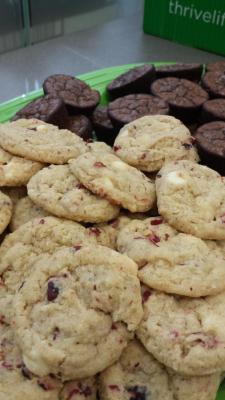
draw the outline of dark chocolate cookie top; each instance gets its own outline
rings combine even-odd
[[[195,108],[200,106],[208,99],[208,95],[206,91],[202,89],[199,85],[195,83],[185,79],[181,79],[173,77],[169,77],[165,78],[159,79],[152,83],[151,88],[151,92],[155,95],[168,102],[169,104],[185,108]]]
[[[74,115],[76,116],[72,116],[68,117],[68,120],[66,128],[84,139],[85,140],[90,140],[88,139],[92,138],[92,126],[90,120],[84,115]]]
[[[223,72],[216,70],[215,71],[211,71],[206,73],[203,78],[202,80],[202,84],[204,88],[208,91],[212,98],[213,97],[220,97],[225,98],[225,69],[224,72]]]
[[[14,121],[18,119],[23,118],[27,119],[34,118],[47,122],[49,121],[50,115],[56,112],[62,108],[60,107],[65,107],[63,102],[61,98],[52,96],[50,95],[46,95],[48,96],[41,97],[31,102],[16,113],[12,119]]]
[[[225,122],[223,121],[214,121],[203,125],[198,128],[195,134],[195,137],[197,146],[199,146],[207,152],[221,157],[225,157]]]
[[[97,106],[92,115],[92,121],[94,125],[99,125],[103,126],[108,129],[113,129],[113,126],[109,117],[108,116],[108,107],[106,106]]]
[[[156,68],[156,73],[158,78],[164,77],[171,76],[193,80],[200,80],[200,78],[202,74],[203,69],[203,65],[202,64],[192,63],[187,64],[183,63],[178,63],[174,64],[168,65],[163,65]]]
[[[144,66],[135,67],[124,73],[119,76],[110,83],[109,83],[107,87],[109,90],[117,88],[125,85],[137,80],[138,79],[143,75],[144,75],[150,71],[150,72],[154,72],[155,71],[154,66],[150,65],[142,65]]]
[[[43,85],[44,92],[47,94],[57,95],[57,96],[61,97],[66,104],[79,108],[79,109],[93,107],[97,105],[100,99],[100,95],[98,91],[93,89],[88,85],[84,82],[74,77],[68,75],[58,74],[49,76],[44,82]]]
[[[205,102],[202,109],[202,112],[207,120],[225,120],[225,99],[221,98],[217,99],[212,99]]]

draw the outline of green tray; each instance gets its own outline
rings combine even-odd
[[[88,83],[93,88],[98,90],[101,94],[101,104],[107,104],[108,100],[105,88],[107,84],[119,75],[124,72],[125,72],[131,68],[142,64],[141,62],[136,64],[130,64],[119,66],[107,68],[84,74],[77,76],[81,79]],[[23,95],[8,101],[0,105],[0,122],[6,122],[20,109],[33,100],[43,95],[43,90],[39,89]],[[224,380],[219,390],[216,400],[225,400],[225,380]],[[155,66],[174,64],[171,62],[162,62],[160,63],[154,63]]]

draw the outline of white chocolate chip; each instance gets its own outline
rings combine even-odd
[[[127,165],[122,161],[115,161],[112,163],[113,164],[111,165],[117,169],[126,169],[127,167]]]
[[[185,185],[186,184],[186,180],[181,177],[179,172],[175,171],[168,173],[166,177],[166,178],[169,183],[174,185],[181,186]]]

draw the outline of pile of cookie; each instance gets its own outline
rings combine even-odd
[[[0,231],[3,236],[0,248],[0,400],[22,400],[26,398],[34,400],[151,400],[215,400],[225,367],[225,181],[217,172],[198,163],[199,157],[189,130],[180,120],[168,115],[143,116],[124,126],[120,131],[112,148],[102,142],[87,143],[70,131],[36,119],[20,119],[0,125],[1,185]]]

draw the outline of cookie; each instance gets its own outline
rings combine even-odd
[[[139,93],[149,93],[149,87],[152,82],[155,78],[155,66],[148,64],[142,65],[131,69],[115,78],[112,82],[107,85],[107,90],[111,99],[114,99],[128,94]]]
[[[57,248],[64,246],[80,246],[85,243],[94,245],[96,241],[95,237],[89,235],[89,234],[83,226],[75,222],[59,219],[55,217],[47,217],[34,219],[21,226],[16,230],[5,238],[0,248],[0,273],[2,281],[7,290],[13,293],[22,283],[37,256],[44,253],[53,254]]]
[[[82,81],[72,76],[61,74],[56,74],[50,76],[44,81],[43,86],[44,93],[60,97],[64,102],[70,114],[87,114],[91,113],[100,101],[100,95],[98,91],[92,89],[89,85]]]
[[[117,360],[140,321],[142,314],[140,284],[137,278],[137,265],[127,257],[103,246],[79,246],[79,248],[65,248],[56,252],[51,256],[41,257],[33,267],[32,271],[16,295],[14,303],[15,319],[15,329],[18,341],[21,347],[25,364],[34,373],[41,376],[52,373],[64,380],[85,378],[98,373]]]
[[[119,361],[101,373],[99,378],[100,396],[100,400],[145,400],[149,399],[154,400],[211,400],[215,400],[216,394],[219,384],[219,374],[214,374],[202,377],[189,377],[181,376],[168,370],[161,364],[149,353],[145,349],[138,340],[133,340],[128,345],[122,354]]]
[[[109,144],[109,145],[113,145],[115,139],[117,135],[118,131],[114,128],[110,119],[108,116],[108,107],[106,106],[97,106],[92,115],[92,121],[94,129],[98,139]]]
[[[225,298],[225,293],[198,299],[190,299],[152,291],[143,287],[143,296],[144,316],[136,332],[138,337],[149,352],[158,360],[178,373],[190,376],[206,375],[222,371],[225,367],[225,350],[224,346],[225,334],[224,330],[225,318],[224,314]]]
[[[206,69],[208,71],[219,71],[223,73],[224,71],[225,73],[225,61],[221,60],[219,61],[218,61],[211,63],[207,64]]]
[[[182,63],[178,63],[176,64],[166,65],[162,65],[156,68],[156,78],[173,77],[182,78],[197,82],[200,81],[202,74],[203,70],[203,66],[204,65],[195,63],[189,64]]]
[[[35,400],[58,400],[60,391],[62,384],[57,380],[49,376],[39,378],[32,374],[25,365],[22,360],[22,356],[20,350],[15,341],[14,333],[9,325],[5,321],[4,316],[1,312],[0,339],[0,362],[1,366],[0,371],[0,400],[22,400],[26,399]]]
[[[10,228],[11,232],[15,231],[17,229],[22,225],[35,218],[40,218],[38,219],[44,218],[50,214],[43,209],[44,208],[39,207],[34,203],[31,200],[28,196],[26,196],[17,201],[18,202],[14,205],[13,210],[12,217],[10,223]]]
[[[151,88],[151,93],[156,96],[165,101],[168,102],[170,109],[170,114],[183,121],[187,123],[194,122],[199,116],[201,108],[205,101],[207,101],[209,97],[207,92],[198,85],[197,84],[186,79],[182,79],[173,77],[168,77],[159,79],[152,83]]]
[[[85,144],[82,139],[65,129],[61,130],[54,126],[35,119],[22,119],[17,121],[3,124],[0,124],[0,144],[4,150],[21,157],[24,157],[30,160],[48,163],[60,164],[64,164],[70,159],[76,157],[87,150]]]
[[[193,145],[193,141],[189,131],[183,123],[171,116],[155,115],[157,116],[146,116],[138,119],[124,126],[120,131],[114,143],[114,151],[118,157],[119,157],[129,164],[141,170],[150,172],[157,171],[162,167],[165,162],[182,159],[189,159],[194,161],[198,161],[198,156],[196,150]]]
[[[94,193],[109,200],[113,204],[115,204],[127,209],[132,212],[142,212],[147,211],[153,206],[155,199],[155,190],[154,183],[138,170],[130,166],[122,161],[114,155],[109,153],[93,153],[89,152],[75,160],[70,160],[70,168],[72,172],[82,184]]]
[[[150,287],[164,292],[191,297],[199,297],[217,294],[225,290],[225,267],[224,250],[219,245],[212,248],[208,242],[188,234],[180,233],[171,227],[160,217],[141,220],[134,220],[123,227],[118,234],[117,241],[117,248],[119,252],[127,255],[136,262],[139,268],[138,275],[141,282]]]
[[[12,209],[13,207],[12,202],[9,196],[5,195],[4,193],[0,191],[0,234],[3,233],[3,232],[9,223],[12,215]]]
[[[206,101],[203,105],[201,113],[201,121],[204,122],[209,122],[214,121],[221,120],[225,121],[225,99],[219,98],[221,99],[213,99]]]
[[[44,165],[38,162],[27,160],[24,158],[15,156],[0,148],[0,186],[21,186],[26,185],[30,178],[44,166]]]
[[[27,119],[34,118],[57,126],[60,128],[64,128],[66,121],[67,123],[68,114],[65,106],[63,101],[59,97],[45,96],[37,99],[31,102],[27,105],[18,111],[11,120],[14,121],[20,119]]]
[[[207,72],[202,79],[202,86],[205,88],[212,98],[225,98],[225,71],[222,72],[217,70]]]
[[[196,143],[199,153],[202,162],[209,167],[214,169],[222,175],[225,175],[225,121],[213,121],[200,126],[196,131],[194,136],[195,136]]]
[[[54,215],[80,222],[87,222],[91,223],[104,222],[116,218],[119,213],[119,207],[111,204],[107,200],[93,194],[83,186],[71,172],[68,165],[52,165],[39,171],[29,182],[27,186],[29,196],[34,203],[48,212]]]
[[[97,242],[102,245],[113,249],[117,250],[117,238],[119,233],[121,229],[134,219],[146,219],[146,213],[128,213],[122,212],[117,218],[110,221],[106,223],[96,224],[92,226],[87,228],[89,235],[96,237]]]
[[[169,112],[169,108],[167,103],[163,100],[148,94],[132,94],[117,99],[110,103],[108,107],[108,114],[114,126],[117,130],[121,129],[124,125],[129,123],[137,119],[146,115],[157,115],[155,114],[167,115]]]
[[[199,165],[191,161],[185,160],[168,163],[159,171],[156,180],[157,202],[159,212],[171,226],[180,231],[186,233],[205,239],[220,240],[225,239],[225,225],[224,221],[225,209],[225,185],[222,177],[215,171],[205,166]]]
[[[66,126],[67,129],[81,137],[82,139],[86,141],[92,138],[92,126],[90,120],[84,115],[77,115],[73,116],[69,116],[68,119]]]

